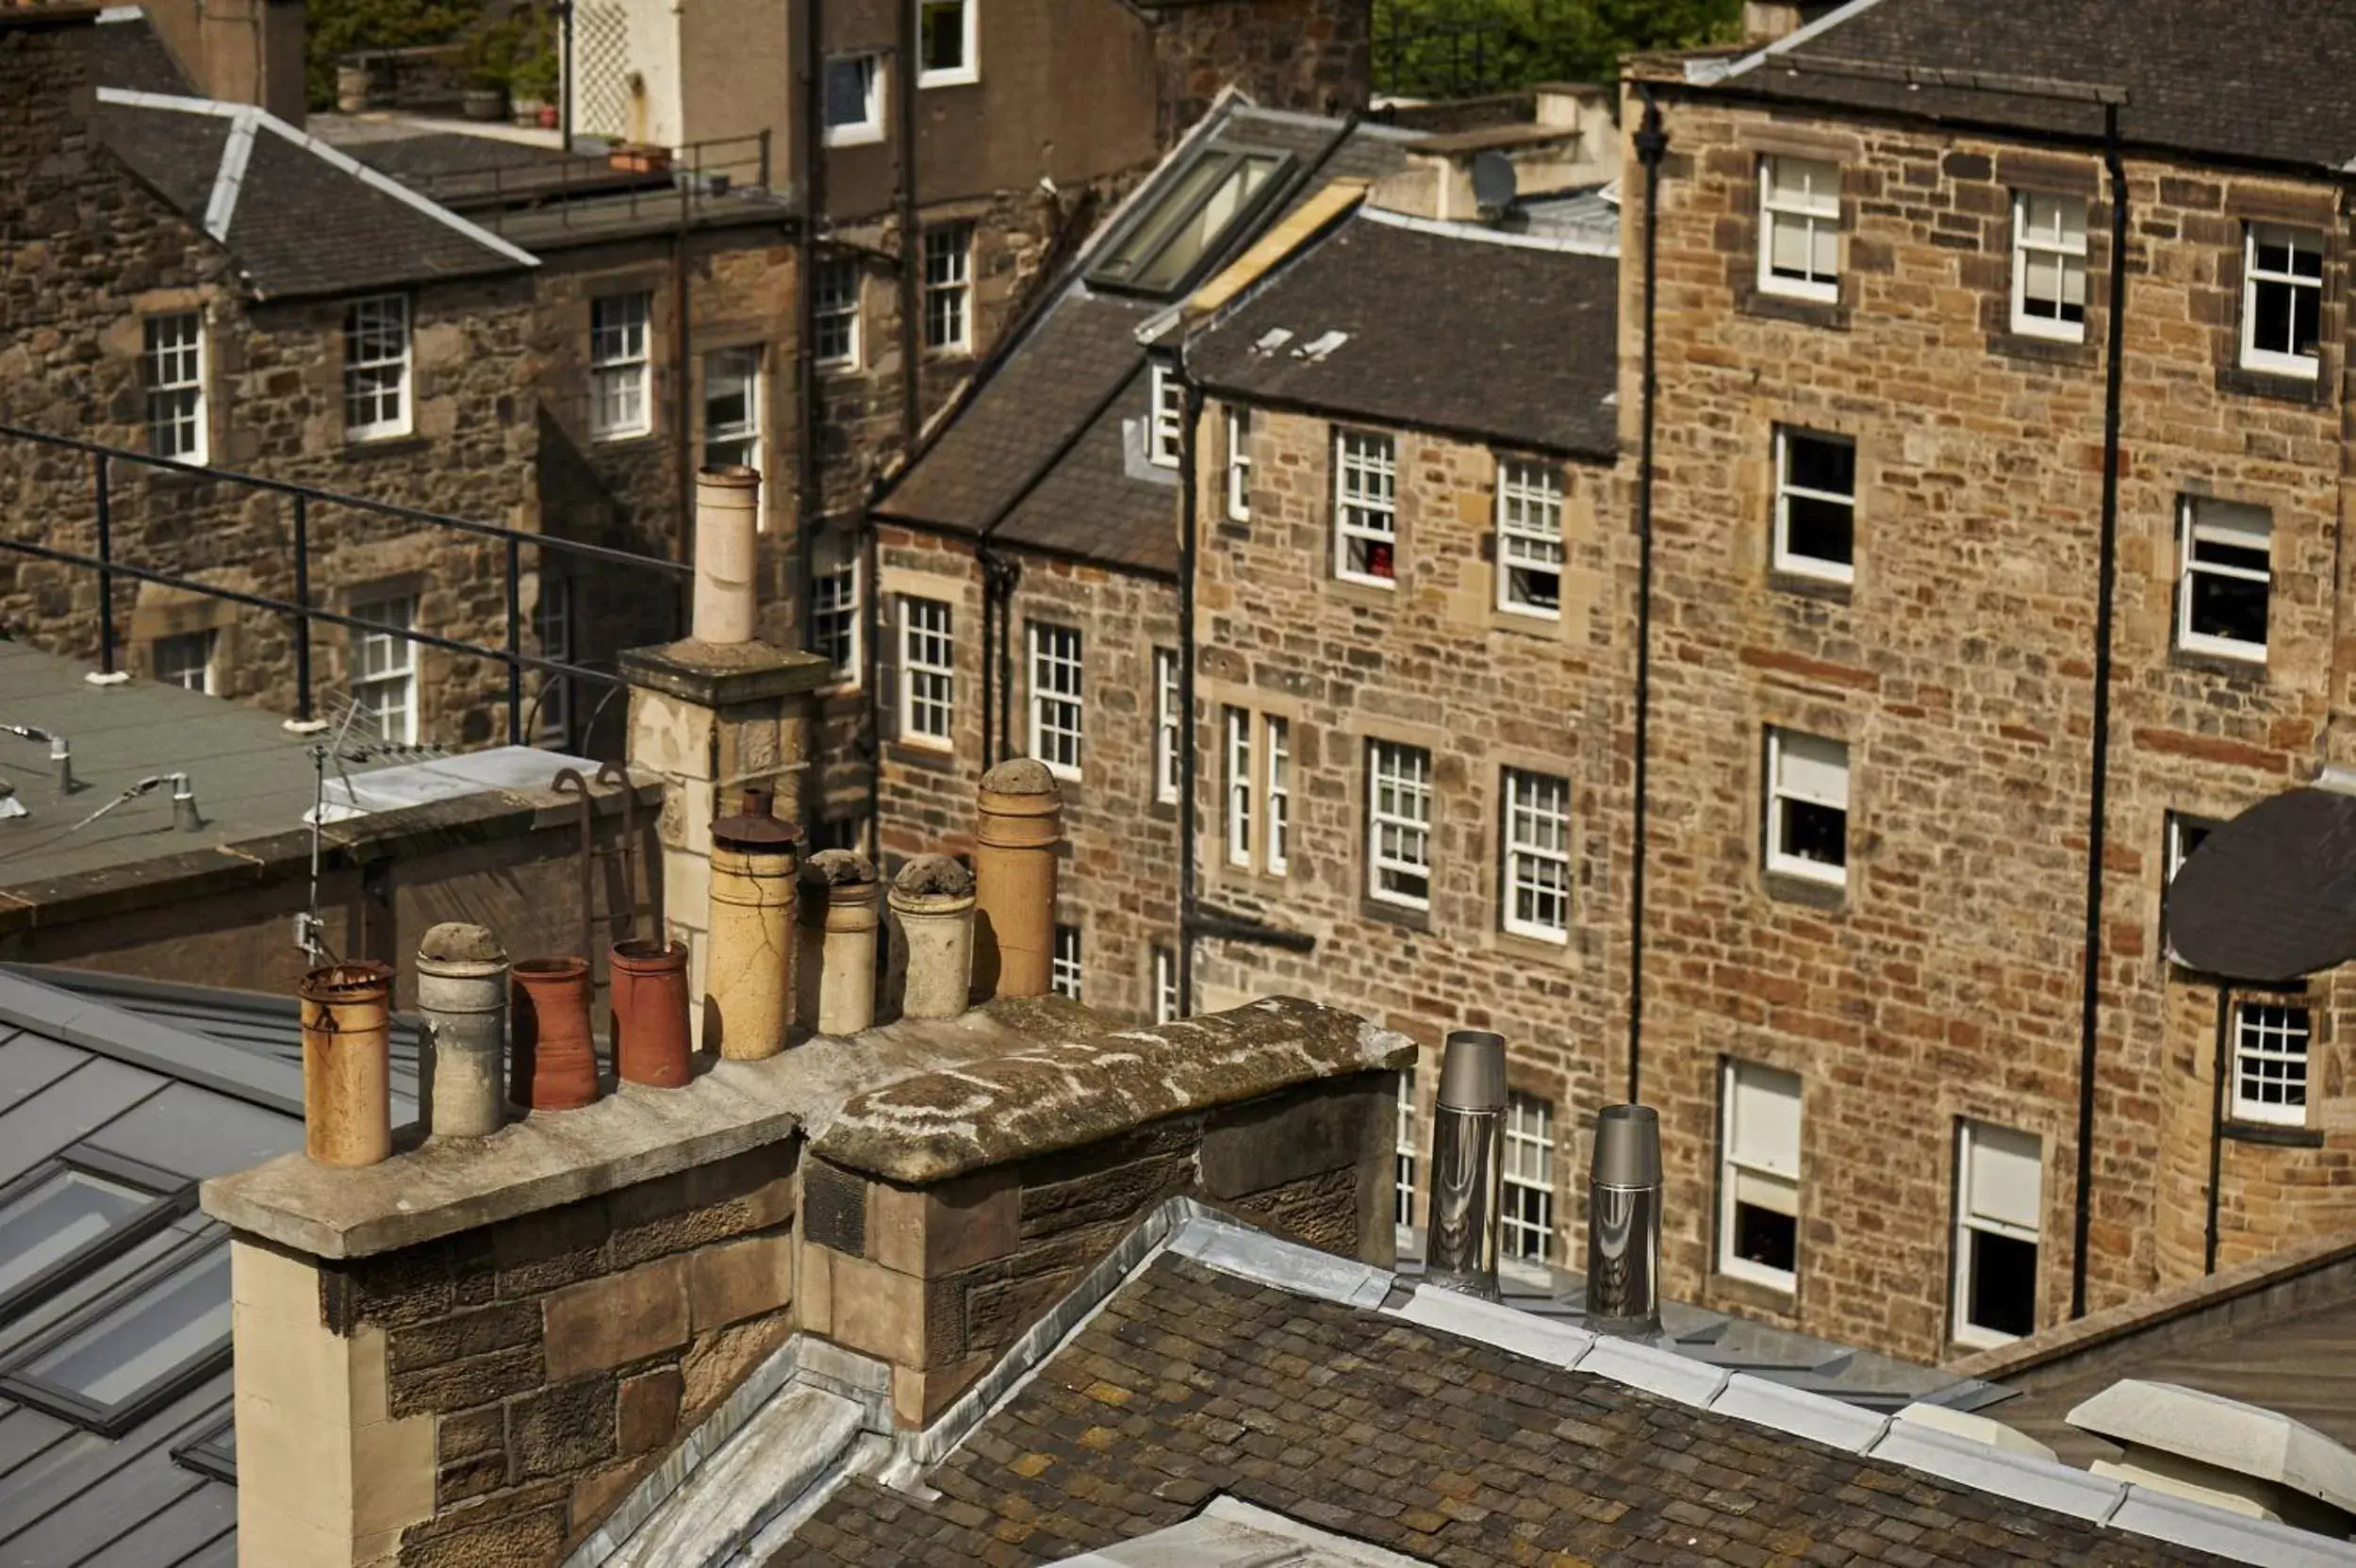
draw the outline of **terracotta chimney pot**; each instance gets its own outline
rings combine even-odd
[[[1057,883],[1057,852],[1062,837],[1060,788],[1045,764],[1022,757],[1001,763],[984,774],[979,789],[976,860],[977,924],[974,959],[974,991],[978,998],[1039,996],[1050,990]]]
[[[590,982],[587,961],[577,956],[519,961],[512,966],[513,1049],[511,1090],[516,1099],[533,1111],[560,1111],[584,1107],[598,1098],[597,1066],[590,1017]]]
[[[691,1045],[689,1026],[688,949],[684,943],[639,938],[614,943],[608,962],[611,1017],[610,1035],[619,1081],[665,1088],[684,1087],[691,1078]]]

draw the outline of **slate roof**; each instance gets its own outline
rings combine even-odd
[[[1134,335],[1169,303],[1096,290],[1083,280],[1100,247],[1118,226],[1117,219],[1105,224],[1079,257],[1054,301],[1026,330],[876,506],[879,515],[952,532],[991,536],[1011,543],[1165,575],[1176,570],[1175,475],[1144,462],[1142,431],[1149,388],[1145,351]],[[1410,137],[1382,127],[1359,125],[1336,145],[1346,123],[1229,102],[1196,130],[1130,200],[1133,211],[1155,199],[1199,149],[1234,147],[1284,152],[1295,160],[1286,178],[1317,165],[1317,175],[1253,226],[1224,239],[1222,266],[1315,190],[1336,178],[1373,178],[1400,167]]]
[[[61,1156],[131,1161],[150,1169],[166,1197],[190,1199],[170,1223],[106,1258],[74,1267],[0,1320],[0,1373],[73,1313],[118,1300],[157,1308],[170,1258],[225,1247],[226,1230],[193,1209],[195,1182],[301,1147],[302,1085],[299,1067],[209,1037],[157,1008],[144,1016],[74,995],[19,973],[0,973],[0,1185],[22,1178]],[[111,1439],[13,1392],[0,1389],[0,1561],[53,1568],[235,1568],[235,1487],[221,1473],[234,1474],[234,1437],[223,1430],[231,1404],[226,1270],[193,1307],[218,1315],[220,1342],[196,1359],[202,1378]],[[211,1457],[182,1458],[182,1450],[209,1437]]]
[[[2347,62],[2356,56],[2356,8],[2337,0],[1858,0],[1810,29],[1734,66],[1725,85],[1771,96],[2092,136],[2103,127],[2100,105],[1904,79],[1894,67],[2008,78],[1985,85],[2014,87],[2019,78],[2126,90],[2120,130],[2127,140],[2185,151],[2341,170],[2356,157],[2356,98],[2347,91]],[[1728,70],[1724,62],[1694,62],[1689,79],[1708,82]]]
[[[196,90],[146,15],[110,9],[101,15],[101,24],[80,36],[90,53],[91,81],[98,85],[166,94],[189,94]]]
[[[257,295],[264,298],[327,296],[517,271],[535,264],[532,256],[257,108],[111,86],[101,89],[92,122],[107,146],[190,221],[225,245]],[[226,225],[221,224],[214,193],[224,187],[230,195]]]
[[[1617,447],[1616,257],[1577,241],[1521,237],[1477,225],[1418,221],[1363,207],[1283,265],[1209,327],[1190,337],[1184,355],[1189,371],[1211,392],[1386,424],[1434,429],[1553,452],[1609,457]],[[1347,336],[1323,355],[1303,352],[1330,331]],[[1261,341],[1277,331],[1288,335],[1272,349]]]
[[[1049,1562],[1178,1524],[1220,1494],[1425,1561],[1475,1568],[1541,1561],[2206,1562],[2219,1559],[1679,1400],[1388,1313],[1165,1252],[1141,1271],[912,1491],[892,1490],[864,1477],[846,1481],[802,1526],[771,1564]],[[1989,1474],[2064,1477],[2058,1468],[1967,1455]]]

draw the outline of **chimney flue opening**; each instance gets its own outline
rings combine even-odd
[[[1425,1280],[1438,1287],[1498,1300],[1497,1266],[1502,1173],[1503,1118],[1507,1101],[1504,1037],[1490,1032],[1458,1030],[1446,1036],[1435,1108],[1432,1171],[1425,1245]]]
[[[1638,1336],[1659,1332],[1659,1263],[1663,1181],[1657,1113],[1648,1105],[1623,1104],[1605,1108],[1598,1115],[1590,1174],[1588,1224],[1586,1325],[1596,1332]]]

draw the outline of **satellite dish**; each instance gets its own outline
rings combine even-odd
[[[1498,217],[1511,208],[1517,197],[1517,173],[1509,158],[1501,152],[1490,149],[1479,154],[1473,162],[1471,179],[1477,209],[1484,218]]]

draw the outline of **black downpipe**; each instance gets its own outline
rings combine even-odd
[[[1179,520],[1179,557],[1177,588],[1178,645],[1178,847],[1179,892],[1176,965],[1178,1017],[1191,1017],[1194,994],[1193,957],[1197,920],[1197,745],[1195,713],[1195,582],[1198,559],[1197,432],[1202,411],[1202,391],[1184,371],[1182,355],[1170,369],[1180,379],[1182,410],[1178,457]]]
[[[1627,1101],[1639,1103],[1643,1004],[1646,863],[1648,832],[1649,694],[1654,558],[1655,442],[1657,384],[1656,356],[1657,222],[1660,169],[1669,140],[1651,86],[1639,85],[1645,111],[1632,141],[1644,172],[1643,294],[1638,533],[1639,545],[1630,896],[1630,950],[1627,1061]]]
[[[881,829],[883,695],[880,688],[883,638],[891,633],[885,622],[880,582],[880,545],[872,510],[881,489],[881,478],[871,481],[859,516],[863,554],[863,611],[868,631],[863,648],[863,690],[866,693],[865,733],[862,738],[867,775],[867,843],[872,861],[880,867],[882,862]]]
[[[898,283],[901,347],[901,453],[906,455],[915,452],[922,429],[920,360],[922,353],[921,286],[923,244],[918,219],[917,117],[915,104],[918,41],[915,5],[899,5],[894,82],[898,161],[897,190],[899,232]]]
[[[823,481],[818,445],[821,419],[817,347],[816,281],[820,259],[818,238],[826,207],[823,145],[825,124],[822,100],[823,0],[804,0],[800,10],[804,21],[800,82],[802,111],[799,130],[802,217],[797,256],[798,271],[796,381],[798,404],[796,538],[787,602],[798,606],[798,643],[807,648],[814,624],[816,570],[824,506]]]
[[[985,772],[998,761],[996,747],[996,705],[991,695],[995,690],[996,644],[994,635],[996,596],[990,562],[991,552],[987,541],[977,545],[976,558],[982,587],[980,640],[981,652],[981,676],[980,680],[982,729],[981,766]]]
[[[2084,931],[2070,1317],[2083,1318],[2086,1310],[2097,1066],[2111,673],[2128,256],[2128,190],[2119,141],[2117,104],[2105,105],[2104,162],[2111,191],[2111,286],[2108,315],[2103,468],[2101,520]]]
[[[997,729],[1001,751],[1008,756],[1023,754],[1014,740],[1012,717],[1012,698],[1013,675],[1011,636],[1012,599],[1020,575],[1019,564],[1012,558],[992,551],[984,561],[984,596],[996,596],[997,602]],[[989,697],[985,687],[985,703]]]
[[[2231,987],[2222,979],[2218,982],[2214,1052],[2213,1095],[2204,1239],[2204,1276],[2216,1273],[2219,1244],[2222,1129],[2224,1117]]]

